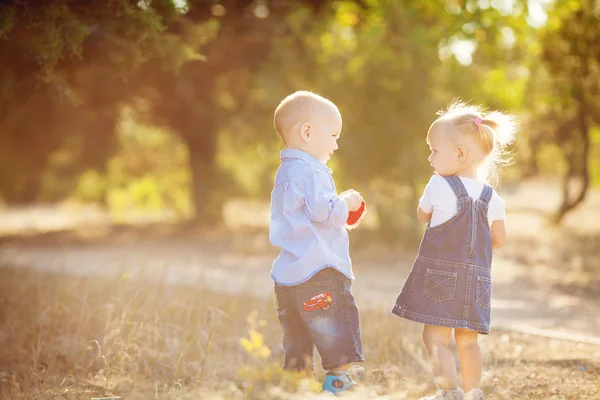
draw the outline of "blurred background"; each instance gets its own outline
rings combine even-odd
[[[567,1],[536,0],[312,1],[202,1],[196,0],[6,1],[0,4],[0,106],[0,196],[7,211],[27,205],[70,205],[73,212],[83,205],[117,223],[164,220],[216,225],[227,222],[228,204],[241,199],[257,203],[268,201],[282,146],[272,127],[272,114],[280,99],[300,88],[323,94],[338,104],[344,118],[344,132],[339,151],[331,162],[339,188],[355,187],[365,195],[371,205],[373,230],[385,239],[419,234],[414,215],[415,204],[430,174],[425,134],[437,111],[456,97],[516,114],[521,125],[514,151],[514,164],[502,174],[505,186],[533,177],[548,178],[560,198],[551,216],[557,223],[600,184],[600,6],[597,0]],[[64,206],[47,210],[65,212]]]
[[[330,162],[339,191],[355,187],[365,198],[371,211],[361,227],[351,233],[359,303],[391,305],[409,269],[423,230],[414,215],[418,200],[431,174],[425,135],[437,112],[456,98],[515,114],[521,126],[512,151],[512,164],[502,171],[499,191],[507,203],[508,244],[495,255],[495,306],[498,326],[516,331],[526,326],[553,333],[569,328],[567,336],[586,335],[587,340],[599,344],[597,311],[600,275],[600,0],[292,0],[1,0],[0,11],[0,257],[6,290],[1,316],[27,287],[40,289],[41,275],[15,276],[16,266],[78,275],[107,276],[106,294],[136,274],[165,283],[194,285],[209,281],[212,289],[270,298],[269,268],[277,252],[268,242],[269,199],[282,145],[272,126],[273,110],[285,96],[297,90],[311,90],[337,103],[345,120],[339,150]],[[84,304],[68,297],[81,285],[64,286],[53,280],[58,289],[39,298],[55,305],[49,313]],[[80,321],[67,320],[75,326],[69,337],[104,340]],[[31,315],[30,333],[41,336],[38,317],[49,310],[39,305],[17,315]],[[30,342],[22,342],[23,353],[3,354],[10,368],[29,357]],[[22,347],[10,345],[24,331],[15,328],[4,340],[6,352]],[[51,335],[44,340],[59,349],[60,337]],[[151,312],[157,307],[142,304],[137,311]],[[177,366],[179,353],[168,353]],[[275,347],[279,340],[273,332],[270,343]]]

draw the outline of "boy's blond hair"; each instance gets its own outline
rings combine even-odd
[[[274,112],[274,127],[277,133],[285,144],[287,141],[287,136],[290,131],[297,126],[310,121],[317,111],[325,106],[332,107],[338,110],[334,103],[327,99],[317,94],[307,91],[298,91],[284,98]]]
[[[508,148],[513,143],[518,126],[513,116],[497,111],[487,112],[482,106],[469,104],[457,99],[452,102],[446,110],[442,110],[437,113],[442,120],[449,122],[457,132],[475,138],[486,158],[481,168],[481,172],[485,181],[496,186],[499,182],[498,170],[502,167],[510,164]]]

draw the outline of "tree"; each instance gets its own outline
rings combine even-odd
[[[590,184],[589,168],[590,134],[592,126],[600,124],[600,16],[595,10],[595,2],[591,0],[580,2],[558,2],[553,11],[543,37],[543,59],[551,80],[547,109],[539,116],[554,126],[547,134],[560,147],[567,165],[562,182],[562,202],[553,220],[558,224],[565,215],[584,200]],[[573,182],[580,183],[573,193]]]
[[[218,4],[211,1],[193,0],[188,2],[188,8],[184,14],[163,13],[168,35],[176,35],[193,48],[201,45],[204,58],[186,61],[179,69],[165,69],[156,63],[148,62],[139,77],[142,84],[147,85],[151,106],[147,115],[152,122],[170,127],[182,138],[189,148],[190,169],[192,173],[192,194],[197,220],[211,222],[219,220],[222,198],[219,194],[219,182],[224,177],[216,166],[217,138],[224,123],[235,112],[239,112],[252,90],[252,76],[267,62],[270,51],[277,51],[274,38],[288,34],[289,28],[286,24],[286,16],[299,7],[307,7],[315,20],[318,15],[326,16],[329,2],[325,0],[306,0],[294,3],[278,1],[229,0]],[[161,9],[169,9],[173,5],[168,1],[152,1],[152,7],[162,4]],[[232,103],[225,107],[217,97],[225,92]]]
[[[0,2],[0,56],[3,61],[0,71],[2,86],[0,93],[0,139],[3,143],[0,170],[1,194],[8,201],[31,202],[39,199],[40,181],[52,155],[60,149],[75,142],[80,151],[77,157],[68,164],[78,171],[88,166],[101,166],[111,152],[114,141],[114,127],[118,119],[119,105],[133,94],[126,82],[160,40],[161,27],[159,18],[152,9],[142,9],[134,2],[122,0],[100,1],[75,1],[59,0],[41,3],[33,1],[6,1]]]
[[[216,143],[220,125],[229,112],[217,100],[218,84],[239,74],[250,74],[261,66],[271,48],[271,37],[286,33],[285,16],[300,4],[275,1],[228,0],[220,4],[212,1],[192,0],[182,9],[171,0],[133,1],[124,0],[90,1],[55,0],[42,6],[24,1],[6,1],[0,5],[0,38],[3,42],[0,51],[4,59],[14,60],[4,71],[5,82],[28,82],[27,88],[13,86],[3,92],[7,113],[11,113],[13,125],[0,128],[3,141],[21,149],[26,144],[18,137],[24,135],[39,143],[26,164],[32,169],[18,178],[9,172],[15,160],[6,165],[6,174],[2,175],[5,199],[19,201],[35,201],[38,197],[37,190],[19,189],[19,183],[25,175],[36,188],[50,156],[74,137],[79,137],[80,156],[71,163],[75,171],[83,169],[94,159],[99,166],[111,153],[120,108],[124,103],[137,104],[142,97],[147,118],[155,123],[167,126],[181,137],[189,147],[190,168],[193,177],[192,190],[197,220],[215,220],[219,218],[215,187],[219,185],[219,174],[215,164]],[[53,119],[60,115],[79,121],[82,125],[39,119],[46,129],[24,123],[33,109],[19,105],[45,94],[51,107],[43,104],[36,106]],[[316,15],[330,3],[324,0],[306,0],[301,2]],[[233,99],[242,104],[250,86],[238,84]],[[21,54],[24,60],[13,58],[12,54]],[[17,136],[15,128],[19,127],[24,133]],[[19,103],[19,93],[25,98]],[[198,53],[200,46],[204,55]]]

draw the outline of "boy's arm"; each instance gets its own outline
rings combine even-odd
[[[331,178],[323,172],[316,172],[309,177],[304,186],[305,208],[306,213],[312,222],[343,226],[348,218],[349,211],[346,202],[335,193],[330,182]]]
[[[506,233],[504,220],[494,220],[491,226],[492,245],[492,249],[496,249],[502,247],[504,244],[506,236]]]

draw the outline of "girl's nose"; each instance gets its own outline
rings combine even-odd
[[[338,150],[338,145],[336,141],[334,145],[334,150]]]
[[[428,161],[431,162],[432,156],[432,154],[430,154],[429,158],[428,156]]]

